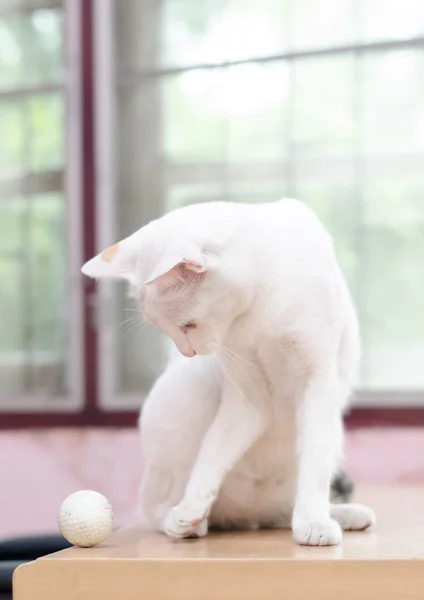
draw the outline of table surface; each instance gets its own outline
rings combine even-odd
[[[18,569],[15,576],[15,600],[47,600],[55,598],[58,586],[65,586],[60,595],[61,600],[76,600],[85,587],[91,590],[90,598],[128,600],[143,598],[242,598],[274,598],[281,593],[290,598],[304,598],[306,593],[328,600],[344,595],[343,600],[359,597],[385,600],[424,597],[424,487],[375,488],[359,489],[355,500],[373,507],[377,514],[377,526],[368,532],[345,532],[342,544],[336,547],[317,548],[297,546],[292,540],[290,532],[273,530],[211,534],[200,540],[171,541],[161,534],[146,534],[134,526],[116,531],[103,545],[89,549],[73,548],[45,557]]]

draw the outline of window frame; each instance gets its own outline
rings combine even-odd
[[[67,260],[73,318],[76,322],[70,344],[71,368],[70,376],[75,386],[72,397],[68,401],[61,398],[14,398],[13,403],[0,402],[0,429],[37,427],[104,425],[132,425],[136,422],[134,414],[126,413],[111,415],[103,412],[97,405],[97,334],[92,322],[93,316],[93,299],[96,293],[96,284],[80,275],[81,264],[94,254],[96,229],[95,212],[96,178],[95,174],[94,107],[93,0],[65,0],[66,22],[66,53],[67,61],[66,80],[64,85],[38,86],[34,88],[14,90],[10,93],[30,93],[34,91],[63,91],[66,98],[66,166],[65,189],[68,218],[68,243],[71,250]],[[42,8],[51,6],[44,2]]]
[[[270,57],[253,58],[222,63],[167,68],[115,75],[113,62],[112,9],[113,0],[66,0],[67,18],[73,15],[68,31],[68,63],[69,73],[67,83],[67,175],[66,191],[74,225],[70,230],[70,242],[69,265],[72,283],[80,297],[79,310],[80,335],[74,338],[73,355],[82,357],[75,373],[81,383],[79,404],[72,409],[44,406],[32,411],[0,408],[0,429],[27,427],[92,426],[133,427],[136,423],[140,405],[143,399],[141,395],[116,396],[113,392],[113,328],[98,328],[98,319],[103,320],[102,312],[106,306],[113,308],[113,288],[107,284],[98,285],[93,281],[78,276],[81,264],[96,253],[114,242],[114,199],[115,177],[113,155],[113,136],[115,101],[115,85],[120,87],[135,86],[149,78],[181,73],[195,69],[212,69],[251,63],[263,63],[272,60],[293,60],[342,53],[361,52],[418,46],[424,48],[424,37],[405,40],[384,41],[284,53]],[[363,390],[357,393],[355,403],[347,419],[348,427],[405,425],[412,426],[424,426],[424,390],[406,391]],[[281,165],[266,165],[270,171],[281,169]],[[214,164],[213,169],[219,170],[220,164]],[[200,164],[200,170],[208,166]]]

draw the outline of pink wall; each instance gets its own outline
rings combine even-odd
[[[69,494],[79,489],[94,489],[106,495],[114,505],[117,525],[132,522],[140,473],[140,455],[137,431],[131,430],[48,429],[50,430],[6,431],[0,433],[0,538],[11,535],[56,531],[56,514],[61,501]],[[348,432],[346,443],[346,455],[345,466],[357,483],[424,483],[424,429],[365,429]]]

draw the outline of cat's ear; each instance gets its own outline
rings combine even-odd
[[[169,247],[158,263],[154,268],[145,283],[147,285],[154,283],[164,286],[168,285],[176,280],[194,283],[200,279],[211,269],[216,265],[220,255],[220,245],[216,240],[209,237],[200,236],[196,239],[193,239],[184,243]]]
[[[191,249],[188,249],[184,252],[174,252],[167,256],[163,257],[146,281],[144,285],[149,285],[154,283],[162,285],[166,285],[177,278],[180,280],[188,279],[193,280],[196,275],[202,276],[208,270],[208,261],[205,253]]]
[[[136,279],[137,259],[141,250],[140,237],[139,232],[129,237],[108,248],[84,264],[81,270],[83,274],[96,279],[123,279],[135,284]]]

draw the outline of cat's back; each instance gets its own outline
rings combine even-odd
[[[289,198],[284,198],[276,202],[253,205],[254,211],[252,212],[251,219],[257,231],[257,235],[268,241],[266,243],[275,242],[280,246],[292,245],[303,246],[313,243],[320,243],[325,246],[331,245],[331,238],[318,218],[311,208],[301,201]]]
[[[326,279],[337,267],[332,239],[314,212],[305,204],[297,200],[285,198],[277,202],[252,205],[244,208],[243,217],[241,221],[244,225],[239,228],[240,246],[246,247],[253,246],[253,257],[261,274],[261,280],[270,279],[274,282],[284,279],[287,285],[287,277],[292,281],[303,279],[302,275],[308,278],[317,276]]]

